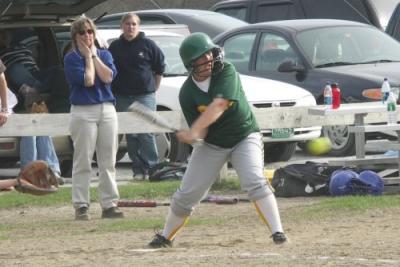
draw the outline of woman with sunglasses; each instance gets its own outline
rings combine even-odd
[[[116,172],[115,166],[116,162],[116,153],[118,148],[117,135],[118,131],[117,116],[115,108],[115,99],[111,91],[111,83],[116,74],[116,71],[111,54],[106,50],[96,48],[95,43],[96,30],[93,21],[85,16],[74,22],[71,27],[71,37],[74,49],[67,53],[64,59],[65,72],[70,91],[71,111],[70,130],[74,148],[72,178],[72,200],[75,211],[75,220],[90,220],[88,211],[90,202],[89,189],[92,169],[91,164],[95,150],[99,172],[99,183],[98,188],[100,204],[102,208],[102,218],[122,218],[123,214],[117,207],[117,202],[119,198],[119,194],[115,178]]]

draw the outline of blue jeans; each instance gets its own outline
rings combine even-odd
[[[20,162],[21,168],[25,167],[29,163],[36,160],[42,160],[48,162],[49,166],[55,173],[60,174],[60,168],[59,163],[51,138],[48,136],[23,136],[20,140]]]
[[[154,134],[150,133],[145,133],[143,134],[126,134],[128,154],[133,163],[132,168],[134,173],[136,174],[145,172],[156,164],[158,163],[158,153]],[[155,93],[150,93],[150,94],[134,96],[121,95],[115,94],[116,100],[116,108],[118,112],[122,112],[127,111],[127,109],[133,102],[137,101],[153,110],[156,110],[156,106]]]
[[[62,70],[57,66],[50,67],[42,70],[31,71],[22,64],[15,63],[6,68],[5,74],[7,75],[9,86],[17,93],[21,86],[24,84],[28,85],[38,90],[39,93],[50,93],[53,87],[60,88],[56,81],[52,78],[56,75],[56,72]]]

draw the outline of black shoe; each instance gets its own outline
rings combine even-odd
[[[277,244],[282,244],[286,242],[287,240],[287,239],[286,235],[282,232],[276,232],[271,236],[272,238],[274,243]]]
[[[60,177],[57,177],[58,186],[59,185],[64,185],[65,183],[64,179]]]
[[[22,97],[24,101],[23,102],[25,108],[30,114],[33,103],[38,103],[42,101],[43,101],[43,99],[36,88],[30,86],[26,84],[24,84],[19,88],[18,93]]]
[[[102,211],[102,218],[107,218],[111,219],[118,218],[124,218],[124,215],[122,211],[121,211],[116,207],[113,207],[106,209]]]
[[[134,173],[133,176],[133,180],[136,181],[141,181],[148,180],[148,174],[144,173]]]
[[[87,220],[89,220],[88,207],[80,207],[75,210],[75,220],[89,221]]]
[[[54,172],[54,174],[57,180],[59,186],[60,185],[64,185],[65,183],[64,179],[62,178],[58,172]]]
[[[172,247],[172,241],[171,241],[167,239],[163,236],[162,235],[157,233],[154,237],[152,241],[149,244],[150,247],[155,248]]]

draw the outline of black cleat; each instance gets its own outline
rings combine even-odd
[[[105,219],[109,219],[124,218],[124,216],[123,212],[118,209],[118,207],[112,207],[107,209],[106,209],[102,211],[102,218]]]
[[[75,220],[84,221],[88,221],[90,218],[88,211],[88,207],[82,206],[84,207],[77,208],[75,211]]]
[[[286,235],[282,232],[276,232],[271,236],[272,238],[274,243],[277,244],[283,244],[283,243],[287,242],[287,238]]]
[[[172,247],[172,241],[171,241],[167,239],[163,236],[162,235],[157,233],[154,237],[152,241],[149,244],[150,247],[153,248],[159,248]]]

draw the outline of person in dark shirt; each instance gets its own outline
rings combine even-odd
[[[10,88],[14,87],[14,92],[17,91],[16,93],[22,95],[22,100],[27,110],[31,109],[33,104],[42,100],[38,91],[34,88],[43,88],[41,82],[34,77],[36,71],[38,76],[50,73],[46,72],[38,75],[39,70],[34,59],[31,51],[22,45],[13,46],[11,43],[12,33],[8,31],[2,31],[0,34],[0,55],[1,61],[4,61],[4,66],[1,62],[0,69],[1,75],[6,78],[7,82],[10,86]],[[22,136],[20,139],[20,161],[21,169],[34,160],[43,160],[47,162],[57,177],[60,184],[65,183],[61,177],[60,165],[52,140],[49,136]]]
[[[132,13],[125,14],[121,21],[122,34],[119,39],[112,42],[109,48],[114,60],[118,73],[112,84],[112,89],[115,94],[117,103],[117,111],[127,111],[127,109],[133,102],[137,101],[146,106],[152,110],[156,110],[156,104],[155,93],[159,86],[165,67],[164,56],[160,48],[151,40],[145,37],[144,33],[139,31],[140,19],[136,14]],[[126,134],[129,156],[133,163],[133,173],[134,179],[147,179],[149,169],[158,163],[158,154],[154,134],[149,133],[143,134]]]
[[[58,66],[52,66],[45,68],[39,68],[31,50],[24,45],[14,40],[14,33],[10,30],[2,30],[0,33],[0,57],[7,69],[6,70],[5,75],[10,89],[18,96],[20,103],[24,105],[25,111],[29,112],[34,102],[39,103],[43,101],[42,93],[51,94],[53,91],[58,90],[63,87],[62,84],[63,80],[58,77],[60,77],[59,73],[63,73],[62,69]],[[17,107],[17,112],[22,110],[18,107]]]

